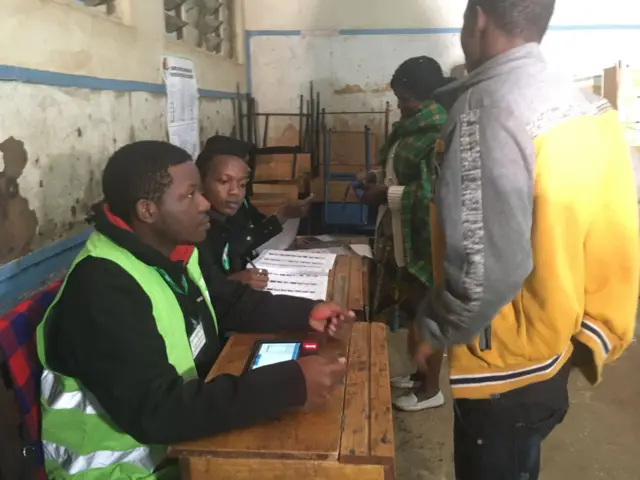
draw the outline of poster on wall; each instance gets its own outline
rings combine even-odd
[[[199,152],[200,147],[199,134],[198,90],[194,66],[192,61],[183,58],[167,56],[162,56],[162,63],[163,76],[166,87],[167,99],[167,110],[166,114],[169,139],[170,143],[179,146],[187,151],[195,158]]]

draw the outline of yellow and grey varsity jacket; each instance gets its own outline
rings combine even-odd
[[[457,98],[443,131],[433,163],[432,240],[435,286],[421,306],[418,318],[423,338],[434,348],[449,347],[451,387],[455,398],[485,398],[552,377],[570,357],[576,341],[588,346],[594,355],[587,371],[593,384],[600,380],[602,364],[619,356],[631,340],[634,331],[640,279],[639,230],[636,186],[630,156],[617,115],[606,101],[588,98],[570,83],[549,71],[537,44],[526,44],[491,60],[465,78],[438,92],[440,98]]]

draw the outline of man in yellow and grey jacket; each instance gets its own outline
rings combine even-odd
[[[538,46],[553,14],[554,0],[469,0],[461,39],[470,75],[437,93],[443,98],[455,98],[433,162],[432,242],[436,286],[422,304],[411,336],[418,365],[433,351],[449,347],[450,380],[456,411],[454,431],[456,478],[463,480],[538,478],[541,442],[564,417],[568,407],[567,383],[571,360],[579,360],[590,381],[599,382],[603,364],[617,358],[633,338],[638,297],[640,270],[637,194],[629,152],[615,111],[601,98],[588,98],[570,83],[549,71]]]

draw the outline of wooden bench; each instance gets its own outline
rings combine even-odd
[[[324,407],[312,412],[297,411],[286,414],[281,419],[241,430],[171,446],[169,456],[180,460],[182,479],[287,480],[317,479],[324,480],[390,480],[395,478],[395,457],[388,358],[385,325],[376,323],[355,323],[350,340],[343,342],[324,342],[320,348],[340,352],[348,357],[347,375],[344,384],[333,391]],[[231,338],[209,375],[208,380],[219,374],[241,374],[255,340],[269,338],[287,338],[282,336],[242,334]]]

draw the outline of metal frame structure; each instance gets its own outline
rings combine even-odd
[[[242,96],[238,87],[238,99],[233,107],[237,125],[234,128],[234,135],[256,146],[249,162],[253,171],[255,167],[255,156],[261,153],[290,153],[295,155],[304,153],[311,155],[311,179],[317,178],[320,173],[320,161],[324,167],[324,196],[321,221],[323,232],[330,225],[340,225],[340,222],[330,222],[330,204],[328,194],[329,182],[333,180],[354,181],[356,174],[335,173],[331,172],[331,134],[339,132],[328,127],[328,120],[333,116],[384,115],[384,132],[385,138],[389,135],[391,106],[388,101],[383,111],[328,111],[322,107],[320,93],[315,91],[313,82],[310,81],[308,95],[299,95],[299,107],[297,112],[259,112],[256,99],[250,95]],[[298,120],[298,146],[268,146],[270,119],[274,117],[287,117]],[[365,124],[364,129],[365,155],[365,168],[371,168],[371,127]],[[362,206],[362,210],[358,227],[365,228],[368,220],[368,207]],[[259,131],[259,121],[264,117],[263,132]],[[293,170],[295,173],[295,160]]]

